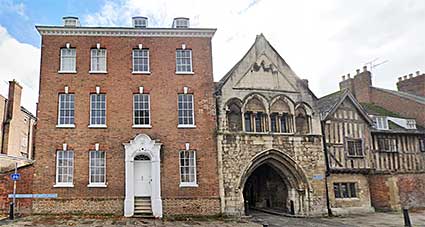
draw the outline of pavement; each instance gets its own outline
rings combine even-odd
[[[335,217],[329,218],[325,217],[311,218],[297,218],[258,212],[252,212],[250,217],[242,219],[218,218],[204,218],[176,220],[164,219],[160,220],[156,219],[125,218],[123,217],[99,216],[77,216],[67,215],[59,216],[51,215],[43,216],[37,215],[19,218],[13,221],[6,219],[0,221],[0,226],[14,226],[18,227],[31,226],[43,227],[46,226],[81,226],[85,227],[91,226],[95,227],[110,226],[136,226],[175,227],[188,227],[192,226],[203,227],[261,227],[267,223],[269,227],[281,227],[285,226],[296,227],[404,227],[403,215],[397,212],[389,213],[372,213],[361,215],[352,215],[344,217]],[[419,211],[415,212],[410,212],[410,216],[413,227],[425,227],[425,211]]]
[[[259,212],[254,212],[250,214],[252,216],[251,221],[261,224],[266,223],[271,227],[291,226],[292,227],[404,227],[404,221],[402,213],[396,212],[384,213],[378,212],[360,215],[352,215],[344,217],[335,217],[327,218],[329,217],[317,218],[296,218]],[[417,227],[425,227],[425,211],[418,211],[416,212],[410,212],[410,218],[412,226]]]

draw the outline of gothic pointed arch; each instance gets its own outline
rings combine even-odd
[[[225,108],[226,112],[227,128],[230,131],[242,131],[242,112],[241,110],[242,106],[242,102],[240,99],[236,98],[230,98],[226,103]]]

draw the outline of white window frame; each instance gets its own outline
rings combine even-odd
[[[67,48],[65,47],[60,49],[60,68],[59,73],[76,73],[76,48]],[[70,69],[64,69],[64,60],[65,58],[69,60],[73,60],[73,67],[70,67]],[[73,50],[73,56],[64,56],[64,50]]]
[[[107,126],[106,121],[107,123],[107,98],[106,94],[102,93],[98,94],[90,94],[89,99],[90,97],[90,111],[89,128],[106,128]],[[104,95],[105,97],[105,123],[103,124],[94,124],[92,121],[92,110],[93,106],[92,99],[92,95]]]
[[[89,153],[89,183],[88,187],[107,187],[106,174],[107,169],[106,168],[106,153],[105,151],[95,150],[91,150]],[[92,176],[92,154],[96,152],[100,152],[104,153],[103,161],[104,165],[103,167],[101,166],[96,166],[96,167],[105,169],[104,170],[103,177],[104,178],[104,182],[92,182],[91,178]],[[94,166],[93,168],[95,168]]]
[[[107,49],[103,48],[101,49],[98,49],[94,48],[90,50],[90,69],[89,73],[107,73]],[[95,50],[97,53],[101,51],[104,51],[105,54],[104,59],[104,66],[105,66],[104,70],[100,70],[99,68],[96,69],[95,70],[93,61],[94,57],[93,55],[94,53]],[[96,58],[100,58],[102,57],[96,56]]]
[[[150,99],[150,95],[148,94],[133,94],[133,128],[151,128],[151,114]],[[148,100],[147,99],[148,103],[149,120],[149,124],[136,124],[136,120],[135,111],[136,111],[135,104],[135,96],[137,95],[143,95],[147,96]],[[144,109],[139,109],[142,110]]]
[[[145,48],[143,49],[133,49],[132,52],[132,71],[133,69],[132,73],[135,74],[150,74],[150,53],[149,49]],[[147,70],[145,71],[136,71],[135,68],[135,51],[146,51],[146,55],[147,54],[145,58],[147,59]],[[138,58],[142,59],[145,57],[139,57]]]
[[[375,116],[374,118],[375,120],[376,125],[375,123],[375,125],[377,129],[382,130],[386,130],[390,129],[388,127],[388,121],[387,117],[381,116]]]
[[[177,101],[178,101],[177,105],[178,123],[178,128],[194,128],[196,127],[195,120],[195,116],[194,112],[195,108],[194,103],[194,96],[195,95],[187,93],[189,94],[178,94],[178,98]],[[191,96],[192,110],[192,124],[180,124],[179,121],[180,117],[179,112],[179,99],[180,95],[189,95]]]
[[[57,150],[56,153],[56,185],[55,183],[54,187],[74,187],[73,181],[74,179],[74,151],[72,150]],[[70,182],[59,182],[59,152],[72,152],[72,160],[71,164],[73,165],[65,167],[66,168],[71,168],[71,173],[72,181]],[[62,166],[61,166],[62,168],[64,167]]]
[[[196,150],[182,150],[180,151],[179,152],[179,167],[180,185],[178,186],[183,187],[198,187],[197,180],[197,175],[196,156]],[[193,170],[194,175],[193,182],[182,182],[182,168],[185,167],[193,168],[194,172]],[[193,152],[193,166],[190,166],[190,161],[188,162],[189,164],[189,166],[182,166],[181,163],[181,154],[185,152],[192,152]],[[186,175],[189,175],[190,171],[189,169],[189,173],[186,173]],[[190,153],[189,153],[189,157],[190,157]]]
[[[176,66],[175,64],[176,70],[176,74],[194,74],[193,70],[192,51],[191,49],[176,49],[176,56],[175,54],[176,60]],[[181,51],[181,52],[185,52],[188,51],[190,55],[189,57],[190,59],[190,71],[180,71],[179,72],[178,67],[179,69],[177,61],[178,57],[177,58],[177,53]],[[182,58],[181,56],[180,58]]]
[[[56,127],[61,128],[75,128],[75,98],[75,94],[73,93],[60,93],[58,99],[58,104],[57,123]],[[61,118],[61,98],[62,95],[72,95],[74,96],[73,103],[74,101],[73,108],[68,110],[72,111],[70,110],[74,111],[73,117],[73,121],[74,123],[70,124],[61,124],[60,120]],[[63,116],[69,118],[71,117],[69,116]]]

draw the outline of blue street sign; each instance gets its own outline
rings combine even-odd
[[[20,180],[21,175],[18,173],[14,173],[10,175],[11,179],[14,181]]]
[[[323,176],[321,175],[313,175],[313,180],[323,180]]]
[[[16,194],[16,198],[57,198],[57,194]],[[9,198],[13,198],[13,194],[9,194],[8,196]]]

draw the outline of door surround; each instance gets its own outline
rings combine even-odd
[[[161,198],[160,175],[160,149],[162,144],[155,141],[151,139],[148,135],[144,134],[138,134],[135,138],[128,143],[124,143],[125,153],[125,189],[124,212],[124,217],[130,217],[134,215],[134,162],[135,164],[134,157],[141,154],[148,156],[151,160],[151,174],[152,178],[151,187],[151,203],[153,216],[157,218],[162,218],[162,202]]]

